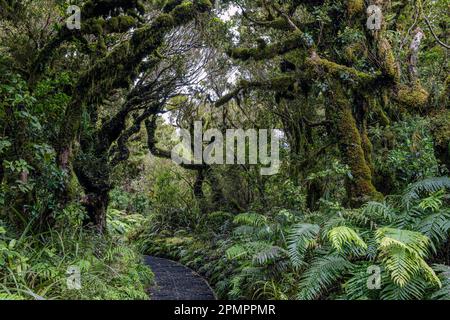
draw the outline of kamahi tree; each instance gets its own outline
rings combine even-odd
[[[318,1],[250,1],[233,1],[241,10],[237,21],[241,46],[232,46],[228,51],[230,58],[240,62],[246,76],[231,92],[217,101],[216,105],[220,106],[239,96],[249,95],[255,90],[274,91],[274,106],[272,111],[278,115],[289,142],[293,160],[299,157],[305,161],[293,161],[294,172],[305,172],[321,153],[331,152],[336,144],[343,163],[349,166],[352,175],[346,181],[348,201],[355,205],[370,199],[379,199],[382,195],[377,191],[372,158],[372,145],[368,135],[368,121],[386,125],[408,114],[430,112],[430,94],[422,85],[418,74],[419,54],[425,33],[419,26],[428,24],[426,6],[420,1],[409,3],[378,0]],[[390,30],[404,35],[403,48],[389,35]],[[429,38],[431,45],[446,45],[440,41],[430,25],[429,31],[434,33]],[[312,185],[308,193],[314,199],[319,198],[320,186]],[[415,12],[415,21],[407,16]]]
[[[160,2],[148,1],[80,1],[76,3],[81,9],[81,28],[72,30],[66,27],[65,9],[68,5],[60,5],[52,1],[31,2],[13,1],[1,1],[2,9],[0,13],[5,22],[4,40],[11,50],[8,63],[26,80],[26,89],[31,95],[40,92],[41,85],[50,79],[56,79],[61,83],[58,94],[65,97],[57,129],[53,127],[49,138],[57,154],[58,164],[65,176],[61,186],[55,194],[61,208],[75,196],[71,191],[71,178],[75,173],[86,194],[84,201],[88,214],[86,222],[95,225],[100,232],[104,231],[108,199],[110,166],[125,158],[124,145],[129,137],[138,130],[141,123],[151,115],[160,112],[166,100],[175,93],[178,84],[184,82],[182,69],[178,69],[174,51],[169,57],[163,54],[166,39],[178,28],[200,19],[211,10],[212,4],[207,0],[184,1],[178,0]],[[26,132],[24,121],[18,121],[17,125],[6,126],[5,136],[10,137],[19,131]],[[178,37],[179,56],[188,49],[192,39]],[[38,220],[45,223],[51,222],[52,210],[47,208]],[[15,138],[12,150],[23,150],[24,139]],[[109,160],[111,146],[117,141],[119,152]],[[23,199],[14,205],[21,210],[27,206],[27,200]],[[22,43],[15,40],[14,31],[17,35],[22,30],[29,30],[21,36]],[[19,172],[24,182],[29,178],[26,168]],[[59,79],[63,76],[70,79],[62,83]],[[31,174],[39,177],[39,171]],[[107,100],[117,100],[113,104]],[[133,114],[134,120],[128,118]],[[21,154],[15,155],[23,159]]]

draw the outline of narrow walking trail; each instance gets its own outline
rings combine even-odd
[[[176,262],[166,259],[149,256],[145,256],[145,263],[150,266],[155,276],[156,285],[148,290],[152,300],[216,300],[215,294],[206,281],[206,280],[190,269]]]

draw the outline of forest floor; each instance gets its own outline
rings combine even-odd
[[[155,285],[148,290],[152,300],[216,300],[216,297],[213,291],[206,281],[199,275],[190,269],[176,262],[166,259],[149,256],[145,256],[145,263],[150,266],[154,274]]]

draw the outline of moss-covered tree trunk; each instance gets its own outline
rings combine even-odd
[[[359,103],[359,99],[355,99],[355,103],[356,113],[353,112],[350,98],[345,94],[342,86],[336,83],[332,89],[329,96],[332,100],[330,104],[334,109],[332,113],[334,118],[336,135],[338,139],[338,144],[344,164],[348,165],[351,171],[352,177],[348,178],[346,182],[346,186],[348,199],[351,205],[358,205],[368,200],[378,198],[382,195],[376,189],[372,182],[371,157],[371,145],[367,135],[365,125],[364,104]]]

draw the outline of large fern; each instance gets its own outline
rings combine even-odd
[[[389,272],[394,283],[401,287],[405,286],[414,277],[421,273],[430,281],[440,286],[440,281],[434,272],[424,259],[428,253],[429,239],[421,233],[407,230],[402,230],[385,227],[376,230],[376,238],[379,245],[380,256],[386,268]]]
[[[450,189],[450,178],[446,176],[442,177],[433,177],[422,180],[412,184],[407,187],[402,197],[402,201],[406,208],[410,208],[413,203],[419,199],[423,193],[430,193],[438,191],[442,189]]]
[[[307,249],[314,245],[315,240],[318,236],[320,231],[320,227],[318,225],[305,223],[300,223],[293,226],[289,233],[287,241],[288,247],[288,251],[291,262],[295,269],[304,264],[304,257]]]
[[[367,245],[364,241],[358,234],[356,231],[349,227],[345,226],[339,226],[330,230],[327,234],[328,238],[335,250],[339,252],[344,251],[345,247],[348,246],[353,245],[361,249],[367,249]]]
[[[300,281],[299,286],[300,290],[298,295],[298,299],[303,300],[310,300],[317,299],[339,279],[353,267],[353,264],[343,257],[336,255],[327,255],[327,256],[316,258],[312,263],[309,269],[305,272]]]
[[[442,300],[450,300],[450,266],[437,264],[433,266],[433,269],[437,272],[440,279],[442,283],[442,287],[431,295],[431,299]]]
[[[255,213],[244,213],[240,214],[235,217],[233,222],[236,224],[247,225],[255,227],[260,227],[266,224],[267,223],[267,219],[268,218],[263,215]]]

